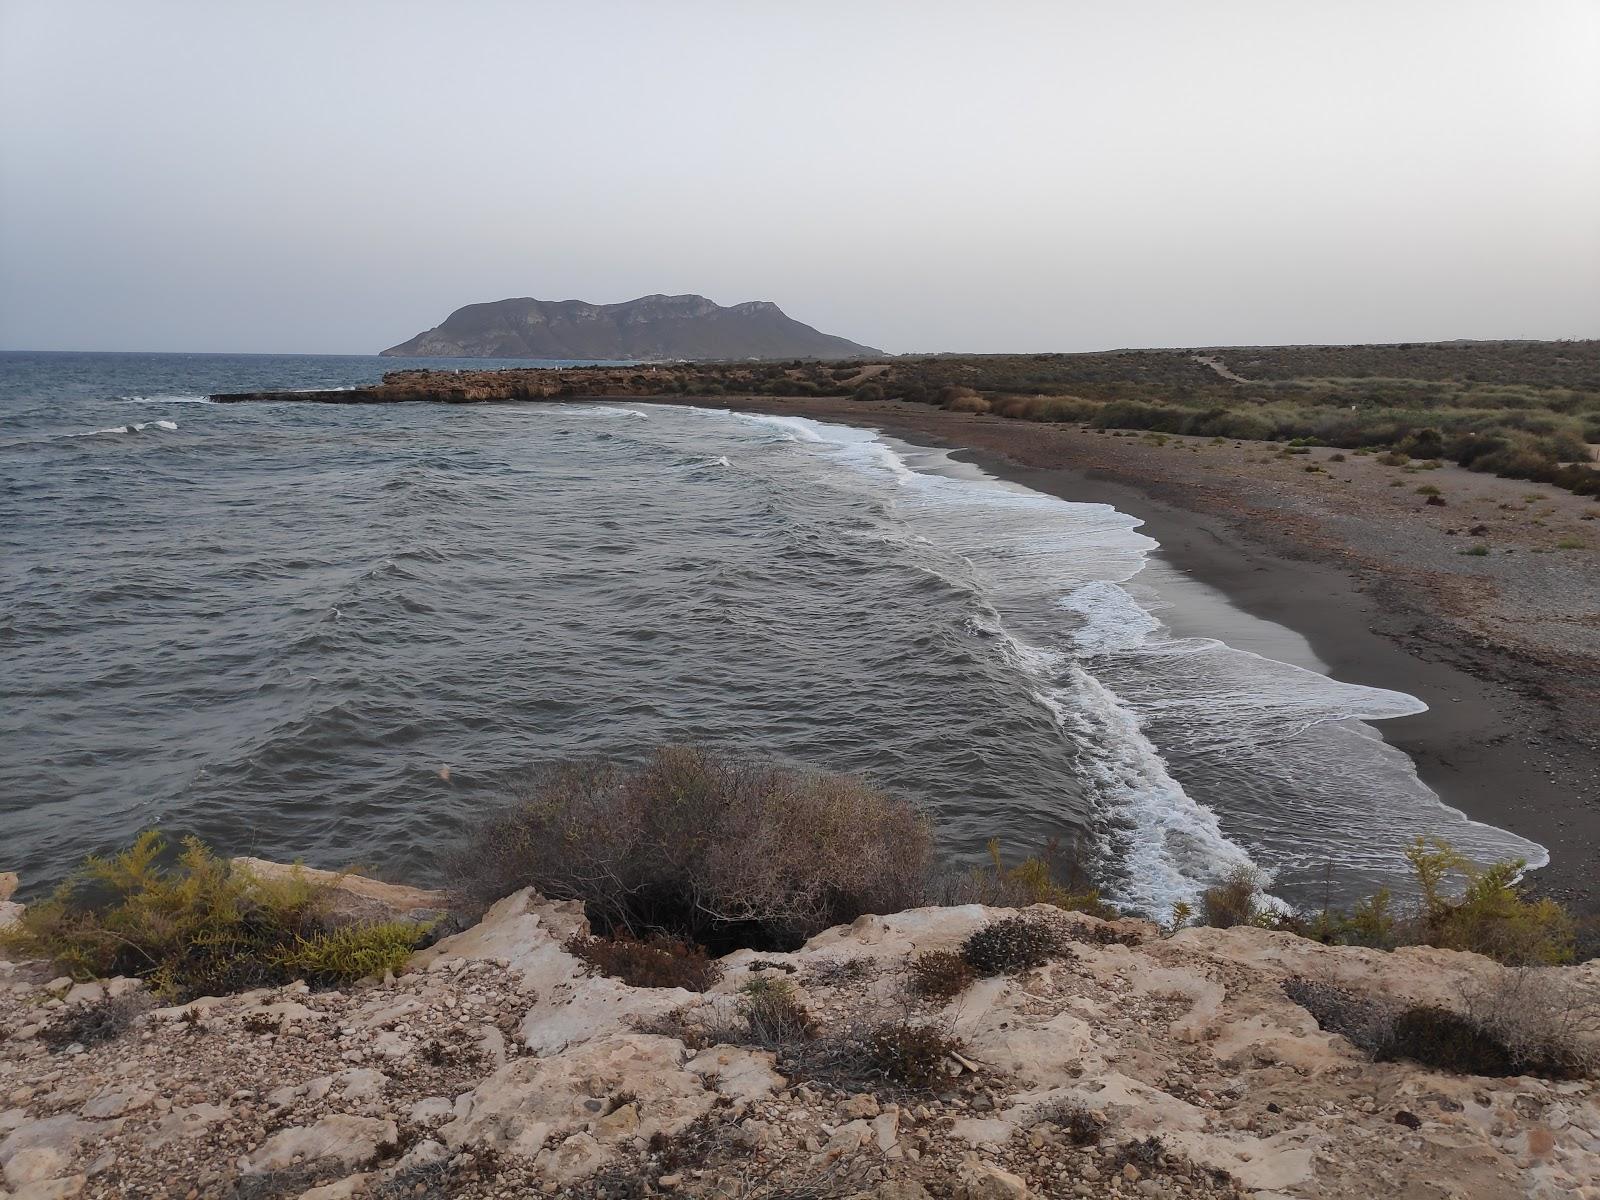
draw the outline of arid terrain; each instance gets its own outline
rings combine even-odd
[[[1405,1061],[1374,1061],[1363,1029],[1409,1004],[1457,1008],[1538,987],[1587,1012],[1600,1003],[1600,962],[1524,974],[1472,954],[1415,947],[1392,952],[1328,946],[1257,928],[1165,930],[1143,921],[1110,922],[1041,905],[1023,914],[1030,929],[1052,931],[1046,957],[955,982],[946,997],[912,988],[907,968],[923,954],[954,951],[1017,913],[971,905],[871,916],[820,933],[794,953],[733,952],[709,992],[630,985],[586,972],[567,940],[586,928],[581,907],[518,891],[472,927],[414,955],[402,972],[332,992],[297,984],[160,1009],[132,979],[71,985],[40,964],[0,962],[0,1163],[9,1200],[73,1197],[386,1197],[870,1197],[874,1200],[1026,1200],[1030,1197],[1305,1197],[1593,1198],[1600,1173],[1600,1109],[1593,1081],[1455,1074]],[[357,880],[362,902],[411,911],[443,898]],[[933,1056],[877,1057],[884,1029],[935,1038]],[[761,997],[782,996],[787,1023],[750,1017]],[[1585,1047],[1593,1033],[1564,1026]]]

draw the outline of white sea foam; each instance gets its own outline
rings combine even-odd
[[[175,422],[165,419],[149,422],[143,422],[79,432],[61,435],[70,438],[90,437],[106,435],[122,435],[142,432],[151,427],[167,431],[175,431],[179,428]]]
[[[117,397],[121,401],[133,403],[171,403],[194,404],[210,404],[214,403],[208,395],[190,394],[157,394],[148,396],[132,395]]]

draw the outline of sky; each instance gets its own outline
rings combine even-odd
[[[1119,347],[1600,336],[1600,4],[1593,0],[1060,0],[779,2],[283,0],[262,3],[0,0],[0,349],[371,353],[439,323],[456,306],[514,296],[615,302],[650,293],[702,293],[723,304],[769,299],[806,324],[892,351],[1068,351]]]

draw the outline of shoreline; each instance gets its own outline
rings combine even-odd
[[[1374,567],[1351,547],[1304,536],[1297,522],[1249,523],[1194,501],[1180,481],[1138,475],[1136,463],[1095,461],[1107,438],[1080,429],[958,413],[892,401],[705,397],[628,397],[629,402],[686,405],[801,416],[870,428],[914,444],[945,450],[1001,479],[1067,500],[1106,503],[1145,522],[1141,530],[1161,543],[1151,558],[1218,591],[1244,613],[1280,624],[1303,637],[1336,680],[1410,693],[1428,704],[1427,712],[1370,722],[1386,742],[1410,756],[1422,780],[1449,806],[1478,822],[1508,830],[1545,846],[1551,861],[1528,876],[1538,893],[1558,900],[1583,917],[1600,913],[1594,866],[1600,862],[1600,791],[1582,780],[1600,778],[1600,749],[1582,735],[1586,714],[1545,693],[1542,706],[1528,695],[1544,667],[1511,647],[1461,641],[1449,646],[1415,624],[1426,616],[1398,578],[1375,581],[1358,572]],[[1248,498],[1254,479],[1238,477],[1220,490]],[[1541,486],[1491,478],[1485,482],[1524,491]],[[1123,445],[1124,457],[1171,452]]]

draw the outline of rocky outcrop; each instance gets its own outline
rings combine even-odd
[[[916,953],[952,948],[1002,912],[975,906],[915,910],[828,930],[791,954],[735,952],[712,993],[636,988],[585,973],[563,944],[586,926],[580,908],[522,892],[500,901],[475,925],[416,954],[401,976],[342,992],[310,992],[303,984],[144,1012],[127,1032],[98,1044],[62,1046],[47,1033],[67,1010],[128,989],[0,973],[0,1189],[14,1197],[458,1195],[870,1196],[882,1200],[1143,1196],[1582,1198],[1600,1195],[1600,1103],[1595,1082],[1448,1075],[1406,1063],[1375,1063],[1285,995],[1284,981],[1296,977],[1398,1000],[1454,1005],[1468,989],[1496,986],[1506,970],[1478,956],[1435,950],[1372,951],[1324,946],[1270,931],[1190,929],[1168,938],[1151,925],[1040,911],[1072,936],[1070,956],[1019,975],[978,980],[946,1004],[909,993],[903,968]],[[743,1044],[729,1016],[751,980],[786,980],[811,1013],[818,1039],[885,1020],[932,1024],[961,1038],[941,1083],[925,1088],[839,1084],[821,1067],[800,1072],[773,1045]],[[1600,1004],[1600,962],[1557,971],[1582,1004]]]
[[[593,361],[707,360],[812,358],[835,359],[880,354],[878,350],[820,332],[789,317],[772,302],[750,302],[724,307],[698,295],[653,295],[622,303],[605,305],[576,301],[543,301],[525,297],[470,305],[456,310],[440,325],[381,352],[388,357],[485,357]]]

